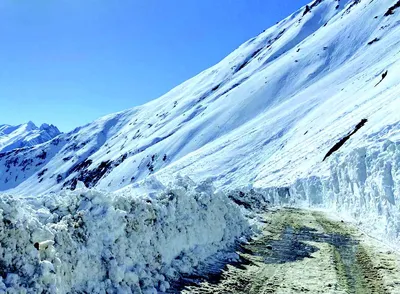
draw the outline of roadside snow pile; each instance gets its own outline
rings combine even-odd
[[[240,206],[252,211],[257,212],[265,212],[269,208],[276,206],[281,206],[285,204],[289,204],[291,200],[289,188],[285,187],[274,187],[259,189],[249,186],[242,188],[233,190],[227,192],[229,198],[234,202]]]
[[[366,147],[358,148],[348,153],[337,153],[330,158],[330,176],[320,177],[315,176],[296,180],[293,184],[287,187],[271,187],[263,188],[250,186],[228,192],[228,197],[240,206],[252,211],[264,211],[269,208],[285,206],[326,208],[337,212],[344,217],[350,217],[357,221],[357,225],[369,233],[382,240],[400,248],[400,142],[393,142],[388,140]]]
[[[299,180],[291,189],[292,198],[300,199],[307,199],[311,206],[320,205],[334,210],[342,214],[348,215],[357,220],[359,225],[367,231],[381,238],[394,243],[400,248],[400,142],[393,142],[388,140],[377,146],[358,148],[346,155],[338,155],[331,160],[330,178],[322,179],[315,178],[306,180]]]
[[[339,154],[331,158],[330,177],[321,179],[316,177],[298,180],[290,189],[291,198],[298,204],[302,202],[308,206],[319,206],[334,210],[343,215],[348,215],[355,219],[362,228],[376,236],[400,247],[400,142],[394,142],[387,140],[379,145],[368,147],[358,148],[345,155]]]
[[[238,207],[229,200],[224,194],[215,192],[211,184],[207,183],[197,185],[188,179],[179,178],[176,182],[170,185],[153,197],[145,196],[139,197],[135,196],[127,190],[116,193],[107,193],[84,189],[45,196],[31,202],[11,196],[1,196],[0,204],[0,291],[38,293],[45,291],[52,293],[82,292],[99,293],[155,293],[169,289],[169,281],[179,278],[180,274],[189,273],[202,262],[216,253],[229,249],[238,238],[246,234],[249,228]]]

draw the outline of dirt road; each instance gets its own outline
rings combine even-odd
[[[241,254],[242,260],[240,264],[229,265],[217,279],[215,277],[207,282],[203,281],[200,285],[187,287],[182,293],[296,293],[400,293],[400,259],[398,254],[379,242],[358,231],[352,226],[341,221],[333,221],[320,212],[292,209],[283,209],[267,213],[263,217],[264,226],[259,236],[249,244],[244,247]]]

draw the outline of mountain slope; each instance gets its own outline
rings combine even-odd
[[[180,85],[158,99],[138,107],[104,117],[41,145],[0,154],[0,189],[24,194],[53,191],[65,188],[75,188],[78,180],[89,186],[109,190],[116,190],[155,174],[163,181],[168,181],[172,175],[180,173],[200,180],[210,177],[221,187],[253,184],[257,186],[281,185],[293,182],[296,178],[328,171],[329,159],[322,163],[323,158],[336,142],[350,132],[363,118],[369,121],[339,149],[346,152],[356,147],[398,137],[400,123],[397,114],[400,108],[397,98],[399,93],[400,10],[390,9],[396,2],[392,0],[356,1],[317,0],[245,43],[219,63]],[[380,84],[382,74],[387,71],[387,75]]]
[[[29,147],[46,142],[61,134],[57,127],[53,126],[54,125],[42,124],[39,128],[32,122],[27,123],[16,126],[6,125],[0,125],[0,152],[4,152],[9,151],[13,149],[20,148]]]

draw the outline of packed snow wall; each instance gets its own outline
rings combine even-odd
[[[348,154],[340,154],[331,158],[330,177],[320,178],[299,179],[290,189],[291,198],[295,201],[303,200],[307,206],[320,206],[337,211],[341,214],[350,216],[357,221],[360,227],[376,236],[400,247],[400,142],[393,142],[388,140],[378,145],[356,149]]]
[[[322,177],[313,176],[308,178],[299,179],[288,187],[255,188],[249,187],[229,192],[229,197],[239,205],[253,211],[262,211],[271,207],[292,206],[296,207],[323,208],[336,212],[345,217],[350,217],[357,222],[357,225],[368,233],[396,247],[400,249],[400,142],[394,142],[388,140],[371,146],[358,148],[346,154],[340,153],[333,155],[330,159],[330,170],[329,175]]]
[[[42,293],[43,291],[53,293],[157,293],[157,290],[164,291],[169,287],[169,281],[179,278],[180,274],[189,273],[208,258],[229,249],[237,239],[246,234],[249,228],[238,207],[223,194],[215,192],[211,184],[205,183],[197,185],[188,179],[179,178],[176,182],[154,196],[150,194],[139,198],[126,191],[111,194],[92,190],[83,189],[29,199],[25,199],[4,195],[0,198],[0,292],[15,293]]]

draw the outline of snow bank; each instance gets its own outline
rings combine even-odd
[[[260,188],[253,188],[250,184],[250,186],[229,191],[228,196],[231,200],[240,206],[250,211],[243,213],[248,216],[248,212],[264,212],[268,209],[275,206],[280,206],[288,204],[292,201],[290,198],[290,192],[288,187],[273,187],[258,189]]]
[[[340,153],[333,155],[330,159],[330,175],[326,177],[319,177],[315,176],[296,180],[293,184],[287,187],[280,187],[258,188],[248,187],[230,192],[229,197],[239,205],[251,210],[261,211],[274,206],[317,207],[335,211],[344,217],[351,217],[362,229],[380,239],[400,248],[400,142],[385,141],[366,147],[358,148],[346,154]]]
[[[357,148],[348,154],[340,154],[332,158],[330,169],[330,176],[326,178],[314,178],[298,180],[290,189],[291,197],[297,202],[302,201],[309,206],[319,206],[334,210],[344,215],[348,215],[357,220],[359,225],[367,231],[400,247],[400,142],[387,141],[370,147]]]
[[[11,196],[0,197],[0,292],[15,293],[40,293],[45,290],[54,293],[80,292],[101,293],[155,293],[169,289],[169,281],[179,278],[180,274],[189,273],[201,263],[213,255],[229,248],[241,236],[247,233],[249,227],[238,207],[223,194],[215,191],[210,183],[196,185],[188,179],[179,178],[175,183],[166,187],[155,196],[147,196],[137,197],[127,191],[120,191],[114,194],[85,189],[44,196],[34,201]]]
[[[344,217],[349,217],[356,221],[358,226],[378,238],[400,248],[400,142],[393,142],[388,140],[366,147],[358,148],[348,153],[337,153],[330,158],[330,175],[323,177],[315,176],[297,179],[294,183],[286,187],[269,187],[265,188],[249,186],[228,192],[228,197],[240,206],[248,210],[245,214],[249,216],[254,212],[261,212],[272,207],[290,206],[312,208],[324,208],[338,213]]]

